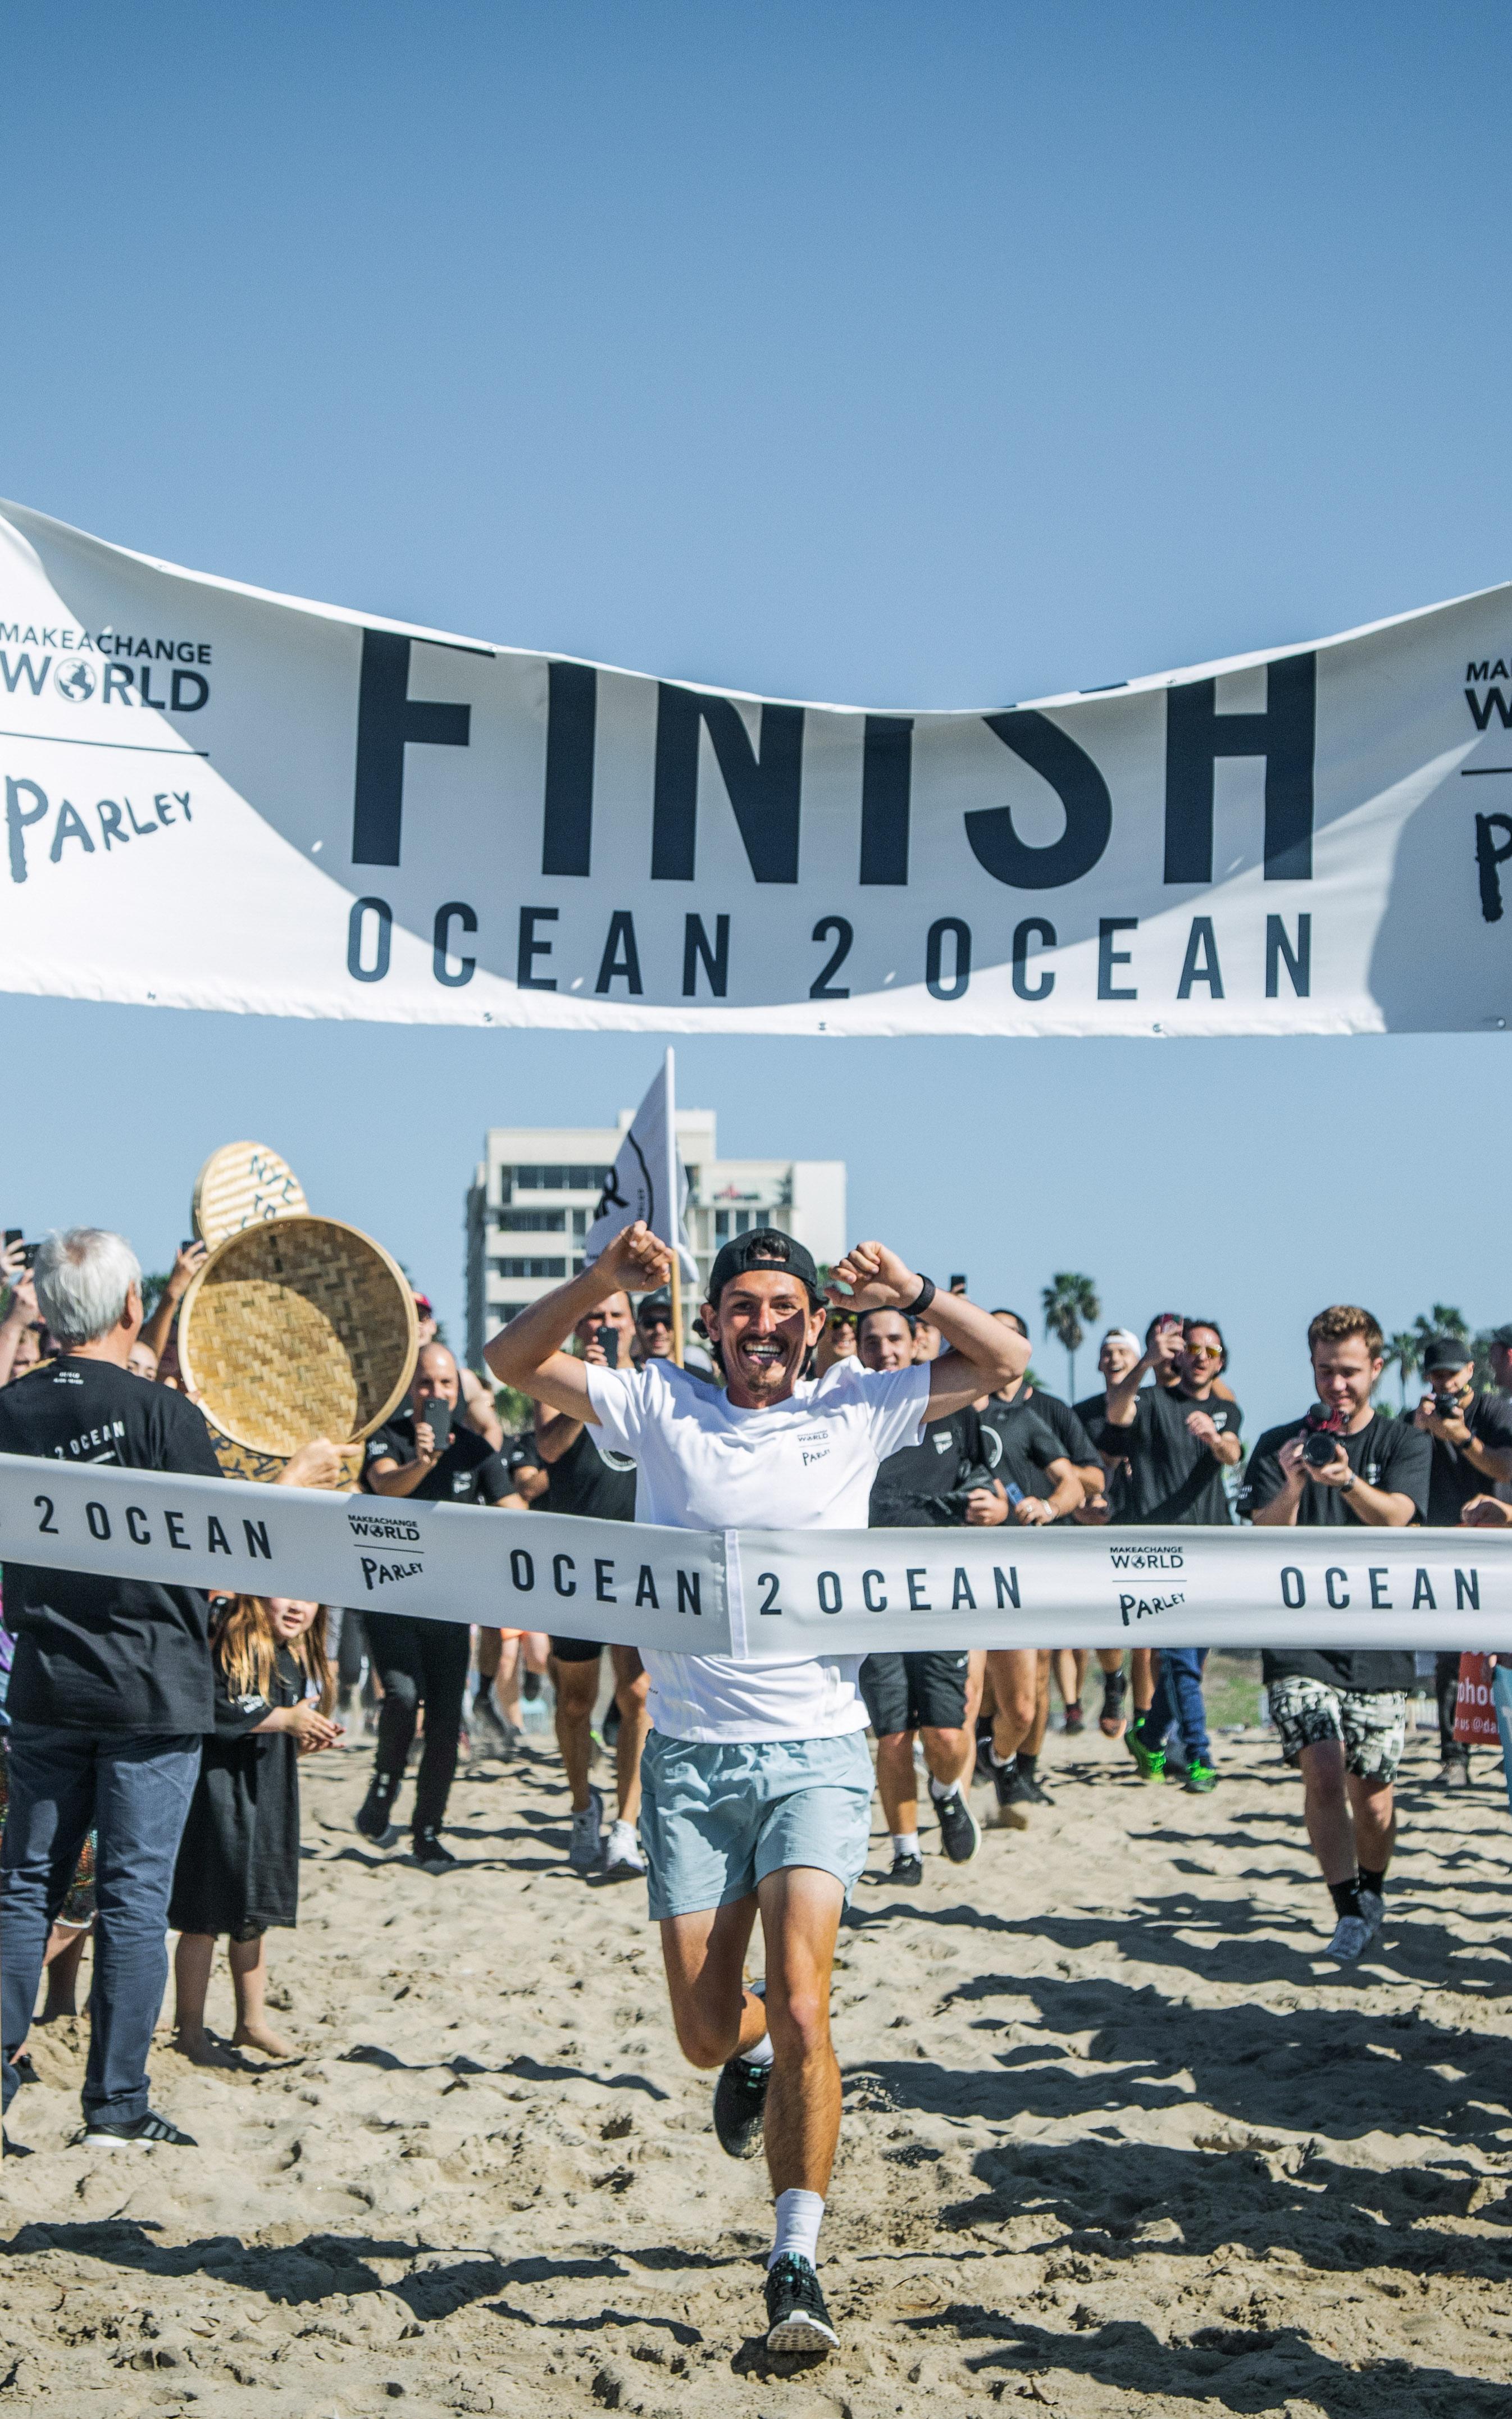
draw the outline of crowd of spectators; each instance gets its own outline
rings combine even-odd
[[[276,1746],[280,1772],[362,1725],[372,1739],[373,1774],[354,1822],[377,1850],[394,1845],[405,1775],[418,1755],[409,1834],[416,1861],[439,1875],[456,1862],[442,1836],[458,1754],[519,1754],[528,1703],[549,1695],[568,1805],[568,1865],[614,1882],[644,1873],[638,1834],[646,1678],[634,1648],[596,1641],[324,1608],[210,1603],[196,1590],[7,1565],[0,1639],[0,1784],[6,1792],[3,1944],[6,2103],[25,2071],[23,2044],[46,1971],[45,2016],[73,2011],[84,1944],[94,1938],[85,2123],[92,2139],[184,2139],[148,2106],[146,2058],[166,1979],[165,1931],[179,1929],[180,2045],[214,2063],[224,2052],[204,2033],[205,1987],[217,1934],[227,1932],[242,2045],[280,2047],[261,2013],[262,1931],[291,1918],[292,1896],[265,1860],[256,1888],[188,1889],[176,1876],[183,1833],[216,1753],[222,1796]],[[1026,1375],[940,1420],[879,1466],[869,1506],[872,1526],[1512,1526],[1512,1325],[1493,1333],[1488,1387],[1462,1335],[1442,1333],[1422,1347],[1422,1398],[1396,1413],[1380,1405],[1387,1352],[1380,1323],[1361,1306],[1331,1305],[1311,1321],[1297,1414],[1246,1443],[1218,1319],[1163,1311],[1143,1333],[1111,1325],[1099,1346],[1099,1388],[1072,1405]],[[78,1228],[32,1249],[11,1235],[0,1269],[9,1294],[0,1326],[0,1453],[79,1455],[125,1466],[219,1475],[214,1438],[177,1368],[175,1320],[203,1249],[183,1246],[147,1315],[139,1265],[119,1236]],[[875,1654],[861,1671],[895,1886],[921,1882],[920,1783],[945,1857],[964,1865],[980,1851],[982,1827],[1024,1832],[1050,1801],[1040,1762],[1056,1701],[1067,1734],[1080,1734],[1089,1653],[1068,1649]],[[1268,1716],[1288,1762],[1301,1768],[1307,1831],[1335,1910],[1335,1955],[1357,1958],[1380,1932],[1410,1693],[1427,1685],[1437,1700],[1442,1788],[1470,1785],[1469,1749],[1455,1736],[1459,1656],[1362,1648],[1267,1649],[1262,1669]],[[409,1400],[367,1442],[360,1484],[375,1494],[632,1521],[637,1465],[580,1421],[546,1406],[507,1434],[487,1379],[457,1364],[419,1295],[422,1343]],[[1203,1650],[1100,1650],[1098,1729],[1125,1747],[1139,1779],[1206,1795],[1221,1780],[1205,1708]],[[932,1360],[941,1338],[927,1314],[833,1307],[812,1353],[814,1380],[846,1361],[884,1372]],[[625,1367],[674,1354],[672,1302],[615,1294],[580,1324],[571,1348],[590,1364]],[[288,1484],[340,1484],[334,1446],[296,1456]],[[232,1638],[245,1672],[263,1674],[235,1703],[222,1667]],[[977,1782],[988,1785],[986,1826],[971,1809]],[[298,1805],[285,1789],[282,1857]],[[993,1316],[1026,1338],[1025,1318],[1005,1307]]]

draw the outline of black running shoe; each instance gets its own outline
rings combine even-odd
[[[980,1841],[980,1828],[962,1791],[958,1788],[933,1801],[941,1834],[942,1844],[949,1860],[958,1864],[968,1862],[977,1855]]]
[[[765,2290],[768,2329],[765,2345],[776,2352],[826,2354],[840,2348],[838,2336],[829,2318],[815,2270],[807,2259],[786,2253],[768,2269]]]
[[[742,2160],[754,2156],[761,2146],[766,2092],[772,2070],[770,2062],[755,2066],[738,2056],[726,2062],[719,2074],[714,2097],[714,2121],[717,2141],[728,2155]]]
[[[1015,1760],[1010,1759],[1005,1764],[992,1764],[991,1772],[996,1801],[996,1823],[999,1827],[1026,1828],[1028,1824],[1026,1807],[1029,1802],[1019,1777]]]
[[[1018,1802],[1038,1806],[1049,1806],[1056,1802],[1037,1779],[1019,1772],[1015,1774],[1015,1787],[1019,1795]]]
[[[85,2144],[110,2148],[197,2147],[195,2138],[178,2129],[162,2117],[150,2110],[137,2119],[120,2125],[99,2120],[88,2120],[84,2137]]]
[[[435,1874],[448,1872],[457,1866],[459,1859],[442,1843],[437,1826],[427,1826],[416,1830],[413,1836],[413,1852],[416,1863],[425,1872]]]
[[[395,1834],[392,1821],[392,1810],[400,1784],[395,1778],[377,1775],[354,1821],[359,1832],[381,1846],[391,1844]]]
[[[923,1876],[922,1863],[919,1855],[900,1851],[894,1854],[887,1878],[894,1885],[906,1887],[917,1887],[921,1884]]]

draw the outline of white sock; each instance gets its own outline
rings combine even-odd
[[[932,1774],[929,1784],[931,1799],[936,1804],[956,1794],[959,1788],[959,1782],[942,1783]]]
[[[917,1858],[920,1857],[919,1837],[917,1829],[907,1833],[895,1833],[891,1835],[895,1855],[910,1857]]]
[[[761,2067],[774,2064],[775,2054],[769,2034],[764,2034],[751,2050],[738,2053],[746,2063]],[[765,1986],[764,1978],[746,1986],[750,1995],[764,2001]]]
[[[1015,1761],[1015,1756],[1003,1757],[999,1755],[994,1747],[989,1749],[990,1763],[995,1769],[1004,1769]]]
[[[817,2240],[825,2208],[824,2196],[794,2187],[779,2195],[776,2205],[776,2230],[774,2246],[768,2261],[769,2269],[781,2257],[791,2254],[817,2266]]]

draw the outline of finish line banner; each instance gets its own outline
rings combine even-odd
[[[1395,1646],[1512,1652],[1512,1534],[1477,1530],[1051,1529],[697,1532],[60,1463],[0,1455],[0,1560],[23,1564],[603,1639],[654,1650],[772,1657],[974,1646]]]
[[[1328,639],[976,713],[870,712],[758,699],[497,646],[258,591],[106,545],[22,506],[0,506],[0,746],[8,855],[0,881],[0,987],[19,992],[222,1010],[481,1025],[842,1034],[1213,1035],[1502,1029],[1512,1016],[1512,588],[1505,586]]]

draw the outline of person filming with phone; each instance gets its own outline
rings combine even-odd
[[[1267,1649],[1261,1657],[1271,1718],[1279,1734],[1285,1761],[1302,1770],[1308,1834],[1335,1909],[1336,1927],[1326,1953],[1342,1963],[1355,1962],[1382,1929],[1384,1880],[1396,1836],[1393,1785],[1405,1743],[1406,1700],[1414,1679],[1414,1654],[1363,1646]],[[1383,1371],[1383,1335],[1378,1320],[1358,1305],[1333,1305],[1314,1317],[1307,1333],[1317,1400],[1304,1418],[1268,1430],[1255,1447],[1239,1497],[1239,1510],[1259,1527],[1397,1528],[1422,1520],[1428,1504],[1431,1439],[1415,1425],[1377,1410],[1371,1397]],[[1320,1610],[1319,1628],[1331,1637],[1371,1632],[1368,1606],[1350,1589],[1350,1606]]]
[[[379,1611],[363,1607],[370,1660],[383,1687],[374,1777],[355,1826],[366,1837],[386,1847],[396,1837],[392,1820],[423,1702],[425,1708],[424,1744],[417,1779],[412,1827],[415,1860],[428,1872],[442,1873],[457,1862],[440,1836],[458,1753],[462,1712],[471,1656],[471,1626]],[[409,1411],[399,1413],[368,1440],[364,1483],[375,1496],[498,1505],[513,1491],[514,1481],[502,1456],[471,1428],[456,1425],[460,1385],[456,1362],[446,1347],[432,1341],[418,1355]]]

